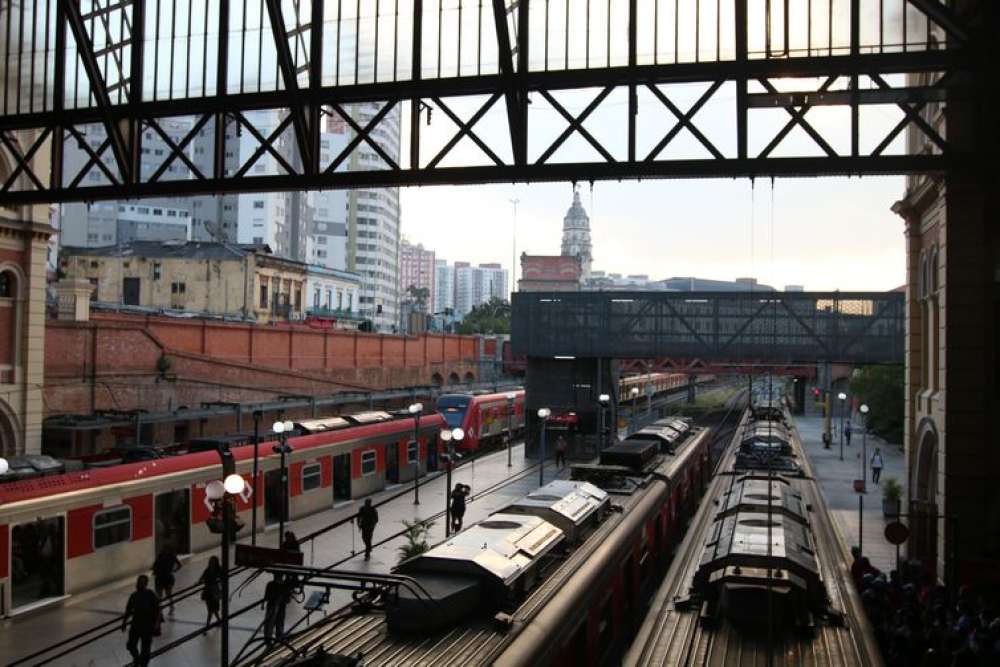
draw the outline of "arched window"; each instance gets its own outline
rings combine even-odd
[[[10,271],[0,271],[0,298],[14,298],[16,294],[16,280],[14,274]]]
[[[922,250],[920,257],[917,279],[918,283],[917,298],[922,299],[926,298],[927,294],[927,286],[926,282],[927,272],[927,259],[926,252]]]
[[[939,283],[939,263],[938,259],[939,255],[939,249],[937,245],[935,245],[932,251],[929,269],[929,290],[931,294],[937,294]]]

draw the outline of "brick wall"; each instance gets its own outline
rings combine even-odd
[[[94,313],[90,322],[49,321],[46,330],[45,398],[47,414],[84,413],[104,409],[159,411],[198,406],[205,401],[252,401],[272,399],[281,394],[321,395],[349,389],[364,390],[430,384],[435,373],[447,378],[452,372],[464,379],[470,373],[477,379],[481,373],[478,358],[479,341],[476,337],[429,334],[416,337],[390,336],[338,330],[317,330],[305,325],[255,325],[117,314]],[[161,356],[169,365],[161,369]]]

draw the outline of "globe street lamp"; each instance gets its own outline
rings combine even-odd
[[[840,392],[837,397],[840,403],[841,424],[840,425],[840,460],[843,461],[844,435],[844,420],[845,404],[847,397],[846,393]]]
[[[863,416],[863,451],[861,461],[862,494],[866,492],[866,470],[867,452],[866,445],[867,427],[869,408],[866,404],[862,404],[859,408],[859,410]]]
[[[279,443],[272,448],[274,452],[280,454],[280,476],[282,499],[279,520],[278,543],[280,548],[284,538],[284,525],[288,512],[288,480],[286,460],[286,455],[294,450],[286,443],[294,425],[290,420],[275,422],[272,427],[273,432],[278,435]]]
[[[448,449],[446,468],[446,484],[445,503],[446,523],[445,528],[447,538],[450,534],[451,520],[450,499],[452,476],[452,470],[454,454],[454,443],[459,442],[464,438],[464,431],[460,428],[456,428],[451,430],[443,429],[439,435],[441,441],[447,443]]]
[[[508,467],[512,467],[512,443],[514,431],[513,430],[513,420],[515,409],[516,394],[513,392],[506,393],[506,398],[509,403],[508,426],[507,451],[508,455]]]
[[[598,451],[600,451],[604,448],[605,444],[606,418],[606,410],[609,406],[610,398],[609,394],[602,394],[597,398],[600,405],[600,428],[598,440]]]
[[[222,481],[214,480],[208,483],[205,488],[206,504],[212,509],[213,515],[220,510],[222,515],[221,527],[222,537],[221,565],[222,569],[221,588],[221,620],[222,630],[221,653],[221,666],[227,667],[229,659],[229,559],[230,543],[234,536],[234,499],[238,496],[243,497],[245,502],[249,497],[253,489],[247,485],[241,475],[231,471]],[[232,455],[227,451],[219,453],[223,458],[224,471],[233,469]]]
[[[547,421],[551,414],[551,410],[547,408],[540,408],[537,413],[538,416],[541,421],[540,448],[539,487],[544,486],[544,481],[545,447],[546,425]]]
[[[419,467],[420,463],[419,442],[419,425],[420,419],[423,409],[423,404],[418,402],[410,405],[408,409],[409,413],[414,416],[414,445],[416,449],[416,454],[414,462],[414,504],[419,506]]]

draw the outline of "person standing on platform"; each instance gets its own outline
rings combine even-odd
[[[557,467],[565,466],[566,460],[567,441],[564,435],[560,435],[557,439],[556,444],[556,455],[555,455]]]
[[[282,550],[293,552],[300,552],[301,550],[299,542],[293,531],[285,531],[281,545]]]
[[[469,486],[459,483],[455,485],[451,495],[451,506],[452,532],[459,532],[462,528],[463,520],[466,509],[466,498],[471,490]]]
[[[204,586],[201,596],[206,606],[207,615],[203,634],[207,631],[213,616],[221,623],[221,618],[219,613],[221,598],[221,590],[222,568],[218,557],[213,555],[198,582]]]
[[[136,581],[136,591],[130,595],[123,618],[122,627],[122,633],[129,627],[129,633],[126,647],[133,659],[134,664],[140,667],[144,667],[149,664],[152,639],[157,630],[160,623],[160,614],[159,601],[154,592],[148,589],[148,575],[139,575]],[[131,617],[131,623],[130,627],[128,622]]]
[[[872,476],[872,480],[877,486],[879,483],[880,476],[883,466],[883,459],[880,450],[880,448],[876,447],[871,460]]]
[[[265,638],[269,644],[275,639],[281,639],[284,634],[285,613],[290,591],[282,575],[279,573],[266,585],[264,599],[265,610],[264,631]]]
[[[373,506],[370,498],[367,498],[363,506],[359,511],[357,520],[365,547],[365,560],[369,560],[371,555],[373,535],[376,526],[378,522],[378,513],[375,507]]]
[[[174,615],[174,604],[172,597],[175,580],[174,573],[182,567],[182,565],[171,547],[166,545],[161,551],[154,562],[152,569],[154,580],[154,587],[157,598],[162,601],[169,601],[169,615]]]
[[[850,422],[848,422],[845,426],[844,430],[844,434],[847,446],[850,446],[851,441],[852,429]]]
[[[823,449],[830,449],[831,443],[831,438],[830,433],[824,430],[822,434]]]

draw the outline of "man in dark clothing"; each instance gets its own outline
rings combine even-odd
[[[156,558],[152,567],[155,593],[159,600],[170,600],[169,614],[174,614],[174,604],[172,597],[175,580],[174,574],[182,565],[176,555],[170,547],[165,547]]]
[[[378,514],[376,509],[372,504],[371,499],[366,499],[363,507],[359,510],[357,520],[365,547],[365,560],[369,560],[371,555],[373,534],[375,527],[378,522]]]
[[[851,437],[852,433],[852,428],[849,422],[844,426],[844,434],[847,446],[850,446]]]
[[[123,619],[122,633],[129,627],[127,648],[133,659],[134,664],[140,667],[144,667],[149,663],[151,644],[155,629],[159,622],[160,614],[158,597],[148,589],[148,576],[140,575],[137,579],[135,592],[129,597]],[[127,623],[131,617],[131,626]]]
[[[565,466],[566,458],[567,442],[565,436],[561,435],[557,438],[556,445],[556,466]]]
[[[457,483],[451,494],[451,505],[452,531],[457,532],[462,529],[463,520],[466,507],[466,498],[471,490],[469,486],[459,483]]]
[[[284,627],[285,613],[290,591],[288,584],[279,573],[266,585],[264,599],[265,607],[264,636],[269,643],[274,639],[281,639],[284,633]]]

